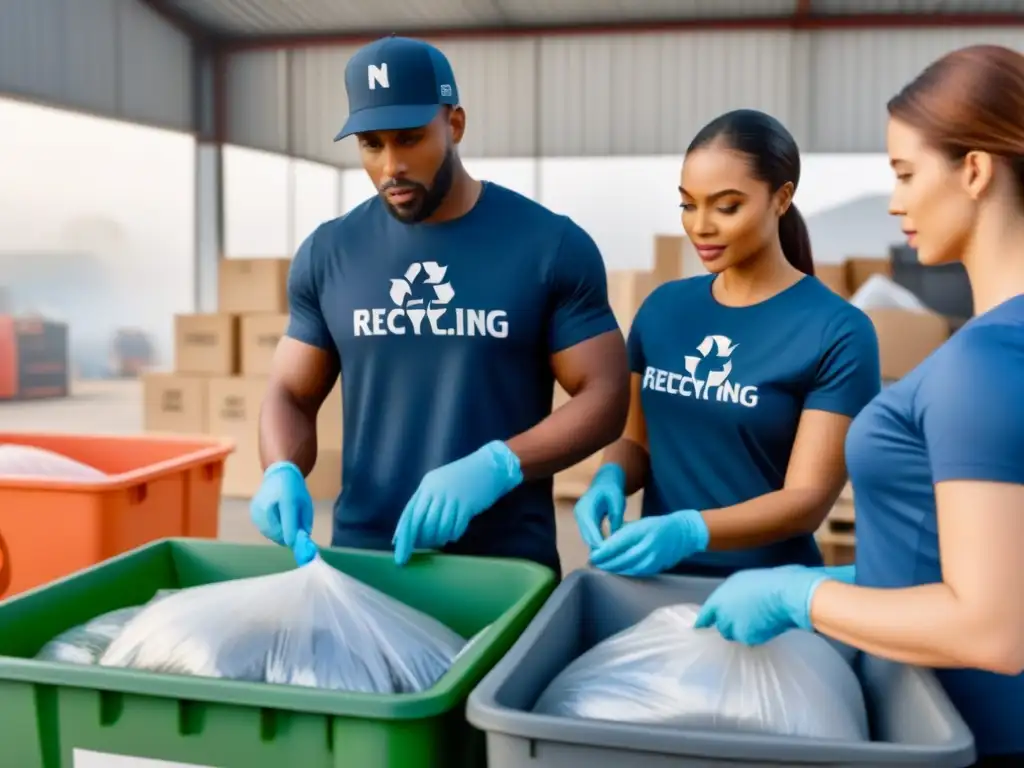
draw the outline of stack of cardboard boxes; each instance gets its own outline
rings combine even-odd
[[[882,379],[888,382],[898,380],[912,370],[949,338],[953,324],[950,319],[929,311],[912,311],[886,308],[867,311],[875,327],[879,342]],[[890,259],[878,257],[850,257],[840,264],[816,265],[817,276],[836,293],[848,299],[874,274],[891,275]]]
[[[264,259],[223,259],[220,266],[218,313],[175,316],[175,367],[172,373],[152,373],[144,376],[144,429],[149,432],[212,435],[231,439],[237,447],[227,462],[223,484],[224,496],[249,498],[258,490],[262,475],[258,443],[258,419],[276,346],[288,323],[287,286],[289,259],[268,258]],[[341,471],[342,418],[340,384],[335,387],[320,410],[317,429],[319,449],[317,464],[307,480],[313,499],[332,500],[340,491]]]

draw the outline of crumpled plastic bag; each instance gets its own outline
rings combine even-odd
[[[536,714],[701,729],[858,741],[869,739],[866,709],[861,686],[850,666],[826,639],[806,631],[790,631],[761,646],[750,647],[725,640],[715,629],[693,629],[699,606],[686,604],[662,607],[634,626],[615,635],[578,657],[550,683],[535,705]]]
[[[347,691],[391,694],[420,692],[433,686],[449,668],[467,641],[436,620],[336,570],[318,556],[306,566],[280,573],[206,585],[181,591],[147,607],[129,623],[101,657],[100,665],[255,682],[287,684]]]
[[[95,468],[57,453],[36,447],[13,444],[0,444],[0,477],[28,477],[80,481],[96,481],[106,479],[108,475]]]
[[[899,309],[911,312],[929,312],[928,307],[910,290],[898,284],[887,276],[880,274],[872,274],[850,299],[852,305],[864,311],[880,309]]]
[[[140,605],[115,610],[98,616],[83,624],[63,632],[48,642],[35,656],[36,660],[57,662],[82,665],[95,665],[114,639],[120,635],[127,623],[133,619],[144,609],[145,605]],[[157,592],[151,603],[171,594],[174,590],[162,590]]]

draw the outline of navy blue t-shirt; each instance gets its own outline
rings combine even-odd
[[[874,328],[867,316],[812,277],[805,277],[784,291],[756,305],[741,307],[722,306],[712,295],[713,275],[675,281],[659,287],[643,304],[632,325],[628,343],[631,371],[642,376],[642,403],[649,443],[650,471],[644,491],[642,515],[660,515],[683,509],[707,510],[731,506],[782,489],[802,410],[813,409],[854,417],[880,390],[879,350]],[[705,552],[680,563],[675,572],[720,576],[740,569],[790,564],[821,565],[820,554],[811,534],[753,549]]]
[[[1020,397],[1024,375],[1024,297],[1017,297],[974,319],[908,375],[885,389],[856,419],[847,437],[847,460],[853,486],[857,520],[856,578],[859,585],[878,588],[902,588],[942,582],[934,485],[945,481],[966,480],[1024,484],[1024,402]],[[938,669],[937,675],[973,732],[981,755],[1024,752],[1024,676],[1007,676],[982,671]]]
[[[486,182],[480,198],[469,214],[447,223],[408,225],[395,220],[376,196],[339,219],[321,225],[299,249],[289,278],[290,318],[287,336],[340,354],[344,420],[343,489],[335,505],[333,545],[389,550],[400,514],[426,472],[465,456],[493,440],[506,440],[535,426],[551,413],[554,381],[550,356],[618,327],[608,302],[605,267],[595,242],[573,221],[499,185]],[[551,479],[528,481],[472,521],[464,538],[448,547],[450,552],[528,558],[558,570]]]

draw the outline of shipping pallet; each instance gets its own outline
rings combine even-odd
[[[854,507],[852,501],[840,500],[833,508],[815,536],[825,564],[829,566],[846,565],[851,564],[855,561],[856,540]]]

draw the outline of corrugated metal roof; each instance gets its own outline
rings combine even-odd
[[[798,0],[409,0],[401,3],[358,0],[165,0],[166,7],[220,34],[235,36],[362,32],[367,30],[464,28],[563,24],[609,24],[626,22],[661,21],[700,18],[788,16],[794,12]]]
[[[367,2],[363,0],[163,0],[162,7],[221,36],[249,37],[350,34],[396,30],[424,30],[591,25],[699,20],[786,18],[794,15],[798,10],[819,16],[893,14],[906,15],[1024,13],[1024,0],[812,0],[806,3],[795,0],[407,0],[403,2]]]

